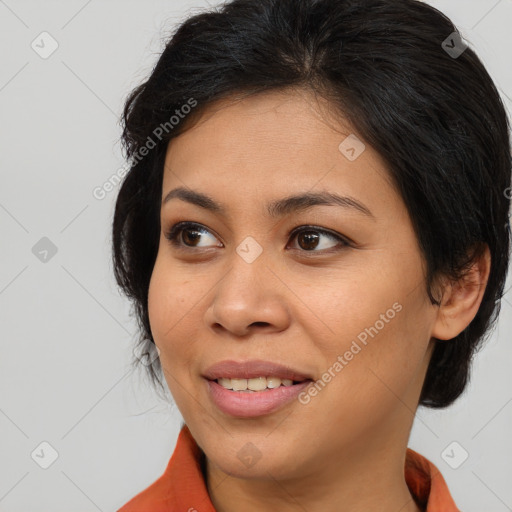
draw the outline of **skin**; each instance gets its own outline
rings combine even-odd
[[[162,206],[160,243],[148,296],[150,321],[166,381],[190,431],[207,458],[206,481],[213,505],[219,512],[267,510],[419,512],[404,480],[404,463],[408,439],[435,339],[448,341],[464,329],[478,311],[490,266],[488,251],[474,266],[465,282],[441,281],[442,307],[431,305],[425,287],[425,265],[405,205],[390,181],[385,163],[369,144],[357,160],[349,161],[337,147],[354,130],[340,118],[334,119],[326,103],[305,90],[286,90],[212,104],[192,127],[169,143],[164,170],[162,197],[177,186],[206,193],[226,208],[226,216],[174,198]],[[305,405],[296,400],[276,412],[256,418],[234,418],[219,411],[211,400],[202,373],[218,360],[264,359],[288,365],[320,379],[364,329],[374,325],[396,302],[403,307],[329,383]],[[277,219],[267,216],[265,203],[293,194],[323,190],[349,196],[369,207],[374,217],[341,206],[319,205]],[[183,249],[175,248],[164,234],[179,221],[197,222],[209,231]],[[319,232],[318,248],[300,234],[290,237],[291,230],[304,224],[332,230],[354,242],[347,246]],[[249,264],[235,250],[248,235],[256,239],[264,252]],[[262,455],[255,464],[247,468],[236,455],[250,441]]]

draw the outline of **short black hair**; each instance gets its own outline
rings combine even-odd
[[[448,341],[436,341],[418,404],[438,409],[450,405],[463,391],[468,382],[472,357],[489,334],[499,314],[510,256],[510,227],[509,220],[511,161],[509,120],[497,89],[477,54],[464,41],[451,20],[438,10],[417,0],[234,0],[189,17],[173,32],[148,79],[127,95],[122,118],[122,147],[131,165],[117,196],[114,215],[112,247],[115,279],[124,292],[133,302],[139,327],[139,343],[154,343],[148,316],[148,288],[159,245],[163,169],[168,141],[183,132],[211,102],[229,97],[297,88],[308,89],[328,100],[334,111],[352,124],[359,136],[377,151],[389,167],[392,180],[407,207],[427,268],[425,283],[432,304],[440,304],[432,290],[437,276],[459,279],[487,244],[491,255],[491,270],[484,296],[475,318],[462,333]],[[163,389],[160,359],[148,368],[151,379]],[[195,102],[194,111],[182,122],[176,115]],[[451,48],[463,50],[459,55],[447,51]]]

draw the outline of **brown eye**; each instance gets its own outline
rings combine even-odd
[[[319,242],[319,236],[316,232],[310,231],[302,231],[297,237],[297,241],[299,245],[302,249],[308,250],[315,249]]]
[[[196,244],[200,239],[202,235],[200,231],[195,229],[187,228],[181,230],[181,239],[185,244],[186,245],[195,246]]]
[[[294,231],[293,236],[297,241],[298,249],[309,252],[320,252],[324,250],[328,250],[340,246],[347,246],[350,244],[341,236],[326,230],[312,227],[309,227]],[[322,240],[330,240],[336,242],[329,245],[329,243]]]
[[[165,235],[167,239],[171,241],[171,243],[177,247],[188,248],[200,248],[211,247],[212,244],[208,244],[208,237],[205,235],[209,235],[213,241],[217,240],[215,236],[207,229],[197,224],[189,223],[182,223],[175,224]],[[203,245],[199,245],[203,240],[207,241]],[[213,245],[218,247],[219,243]]]
[[[350,242],[342,236],[336,233],[323,229],[312,226],[303,226],[290,234],[290,237],[297,240],[297,247],[293,248],[306,252],[321,252],[343,247],[350,246]],[[206,228],[198,224],[187,222],[181,222],[174,225],[165,235],[168,240],[176,247],[184,250],[188,249],[216,247],[223,247],[216,237]],[[213,243],[208,243],[208,237],[210,237]],[[329,244],[329,240],[334,243]]]

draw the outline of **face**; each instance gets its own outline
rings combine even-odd
[[[169,143],[165,164],[162,199],[178,189],[162,205],[159,249],[148,292],[150,324],[168,386],[191,432],[213,466],[242,478],[274,477],[279,478],[320,474],[344,459],[352,465],[377,449],[386,454],[406,444],[432,348],[430,342],[435,312],[427,297],[424,275],[425,267],[406,208],[390,181],[385,163],[370,146],[344,139],[355,132],[348,124],[329,116],[329,106],[306,92],[281,91],[230,101],[225,100],[209,107],[197,124]],[[290,196],[311,196],[291,201]],[[191,193],[207,195],[207,200]]]

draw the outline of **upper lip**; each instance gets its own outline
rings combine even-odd
[[[215,380],[221,378],[236,378],[247,379],[259,377],[277,377],[283,379],[290,379],[294,381],[312,380],[310,376],[300,371],[285,365],[262,360],[252,360],[239,362],[232,360],[226,360],[214,364],[207,369],[202,376],[209,380]]]

